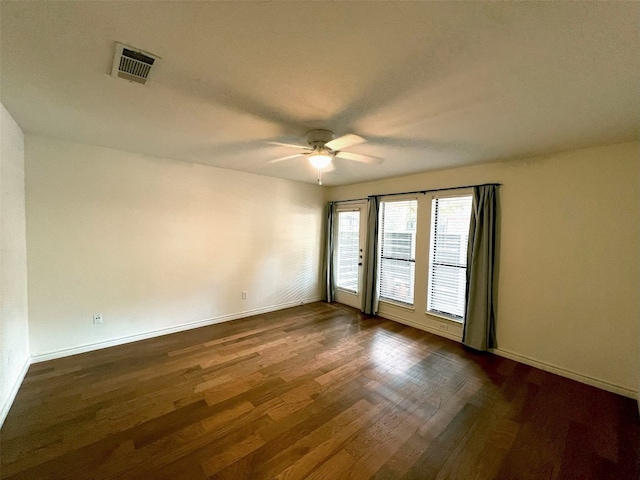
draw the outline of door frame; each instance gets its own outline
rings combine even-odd
[[[364,302],[363,288],[364,286],[364,260],[366,256],[367,213],[367,200],[360,200],[358,201],[337,203],[335,207],[335,215],[334,228],[332,233],[335,246],[332,261],[333,271],[337,273],[339,213],[341,212],[356,211],[360,211],[359,230],[359,248],[358,289],[356,293],[335,286],[335,292],[334,301],[362,310]]]

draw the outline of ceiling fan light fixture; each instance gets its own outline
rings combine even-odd
[[[308,158],[313,167],[319,170],[326,168],[332,161],[332,157],[329,153],[322,151],[318,152],[311,153]]]

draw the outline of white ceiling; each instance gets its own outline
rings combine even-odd
[[[336,170],[323,176],[324,185],[340,185],[468,164],[537,155],[640,138],[640,92],[639,3],[563,2],[540,3],[268,2],[1,2],[0,98],[24,132],[312,183],[317,177],[304,158],[270,164],[270,159],[296,153],[294,149],[269,145],[267,141],[302,143],[307,129],[328,127],[339,136],[351,132],[365,137],[369,142],[350,150],[385,158],[381,165],[365,165],[336,158]],[[109,76],[116,40],[163,57],[144,86]]]

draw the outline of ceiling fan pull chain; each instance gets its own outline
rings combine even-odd
[[[317,170],[318,174],[318,185],[322,185],[321,176],[321,170],[319,169]]]

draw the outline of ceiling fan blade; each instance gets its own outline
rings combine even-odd
[[[312,147],[300,145],[291,144],[279,142],[271,141],[267,142],[267,143],[272,145],[288,147],[301,149],[308,150],[312,150]]]
[[[285,160],[291,159],[307,155],[304,153],[298,153],[296,154],[278,158],[277,159],[269,160],[268,163],[274,163],[279,162]]]
[[[379,164],[383,162],[383,159],[377,157],[341,151],[336,153],[336,157],[354,161],[363,163],[374,164]]]
[[[357,145],[367,142],[365,139],[357,135],[352,134],[348,134],[337,138],[326,143],[325,146],[334,151],[338,151]]]

